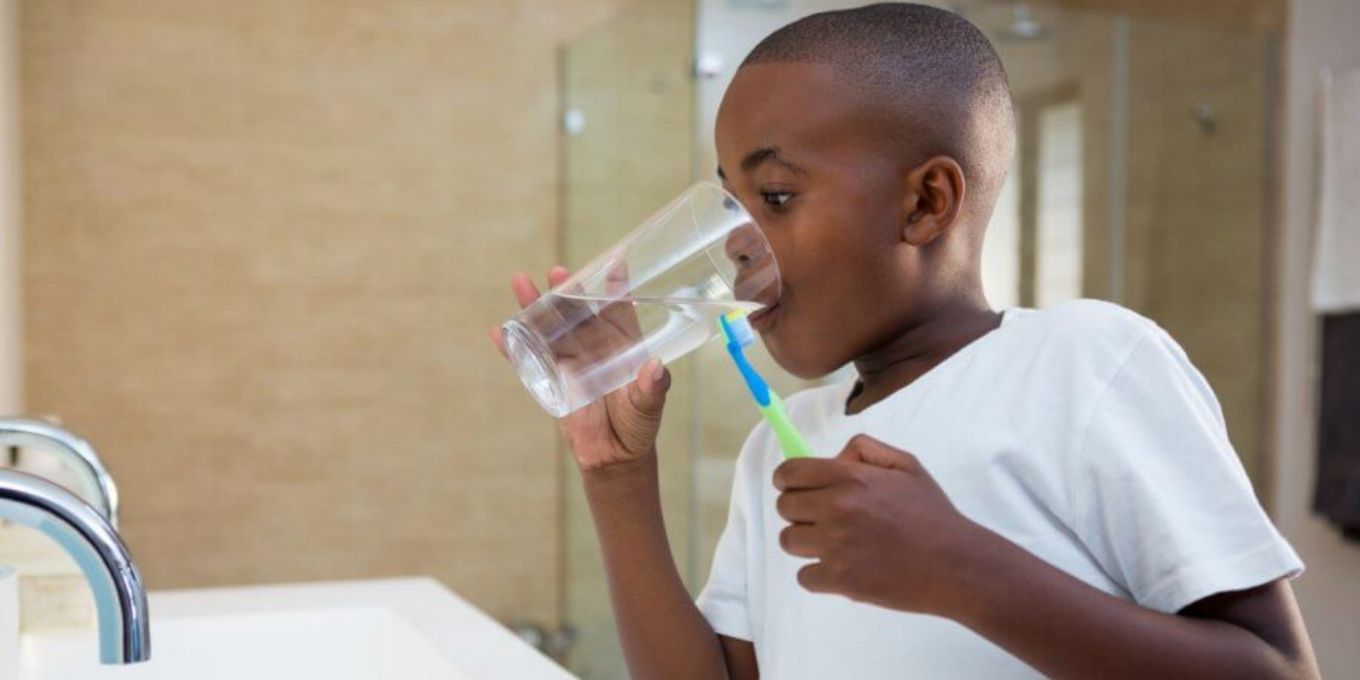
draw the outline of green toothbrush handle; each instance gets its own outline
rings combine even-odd
[[[814,454],[801,435],[789,420],[782,401],[772,389],[769,393],[770,402],[769,406],[757,406],[773,429],[779,442],[785,458],[813,457]]]

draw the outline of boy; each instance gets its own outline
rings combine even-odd
[[[670,376],[653,360],[632,384],[563,420],[563,429],[579,466],[605,557],[612,599],[629,668],[635,677],[1074,677],[1316,678],[1316,664],[1287,580],[1303,567],[1260,510],[1226,437],[1218,402],[1177,345],[1153,323],[1114,305],[1083,300],[1044,310],[992,311],[980,291],[982,235],[1014,151],[1014,115],[1004,70],[985,36],[959,16],[929,7],[893,4],[811,16],[779,30],[757,46],[738,71],[722,104],[715,128],[721,178],[760,223],[778,260],[784,284],[777,304],[753,324],[780,365],[799,377],[819,377],[853,361],[857,380],[801,393],[788,401],[791,416],[813,449],[835,457],[783,461],[768,426],[756,427],[739,456],[729,520],[697,606],[687,595],[669,554],[658,498],[655,440]],[[511,286],[522,305],[538,296],[530,280],[518,275]],[[552,285],[568,275],[559,267],[548,275]]]

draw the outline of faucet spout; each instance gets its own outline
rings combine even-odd
[[[0,418],[0,443],[19,444],[35,441],[56,444],[54,451],[82,477],[81,489],[76,490],[78,494],[86,499],[108,518],[111,525],[116,529],[118,522],[118,492],[113,479],[92,446],[84,439],[66,430],[44,421],[24,418]]]
[[[145,588],[137,568],[119,535],[105,516],[72,493],[46,480],[20,472],[0,471],[0,517],[41,531],[59,543],[79,566],[93,591],[98,621],[101,662],[107,664],[129,664],[148,660],[150,656],[149,616]]]

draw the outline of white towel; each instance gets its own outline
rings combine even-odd
[[[1360,311],[1360,69],[1322,75],[1322,79],[1319,192],[1318,220],[1313,278],[1313,303],[1317,312],[1330,314]]]

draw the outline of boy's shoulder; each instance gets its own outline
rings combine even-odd
[[[1046,325],[1065,330],[1087,330],[1120,332],[1138,334],[1157,328],[1155,322],[1134,311],[1115,303],[1096,299],[1082,298],[1062,302],[1040,309],[1012,310],[1007,313],[1019,311],[1029,318],[1040,321]]]
[[[1092,299],[1075,299],[1040,309],[1018,308],[1006,310],[1002,325],[984,360],[973,362],[977,370],[993,375],[1004,369],[1013,369],[1020,363],[1045,367],[1040,370],[1080,371],[1098,380],[1100,375],[1109,378],[1142,342],[1154,336],[1174,346],[1174,342],[1154,321],[1118,304]],[[786,398],[785,403],[792,420],[799,423],[814,424],[842,410],[856,379],[851,373],[823,384],[802,389]],[[763,420],[752,434],[758,436],[772,436]],[[1023,371],[1004,370],[1019,377],[1027,374]]]
[[[1129,309],[1114,303],[1091,299],[1075,299],[1038,310],[1020,309],[1006,311],[1007,315],[1016,315],[1004,324],[1019,335],[1021,341],[1038,341],[1054,350],[1065,353],[1119,353],[1132,348],[1150,336],[1163,335],[1164,331],[1153,321]]]

